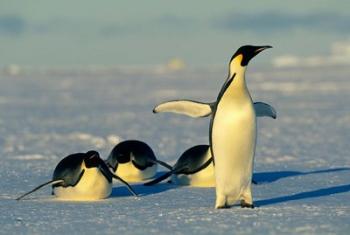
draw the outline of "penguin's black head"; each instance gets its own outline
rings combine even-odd
[[[84,160],[85,164],[86,167],[89,168],[97,167],[101,165],[101,162],[103,162],[99,155],[100,154],[96,151],[91,150],[86,153],[85,154]]]
[[[253,57],[254,57],[262,51],[269,48],[273,48],[270,46],[258,46],[247,45],[240,47],[233,56],[232,55],[231,61],[235,58],[240,55],[243,57],[241,62],[241,66],[246,66]]]

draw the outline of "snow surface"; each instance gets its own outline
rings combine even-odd
[[[104,158],[117,142],[127,139],[138,139],[147,142],[153,149],[159,158],[173,164],[183,151],[194,145],[208,143],[208,118],[196,119],[170,114],[152,114],[154,104],[170,99],[185,98],[203,101],[213,101],[226,77],[226,70],[222,69],[187,70],[175,72],[142,69],[60,70],[31,71],[14,75],[0,73],[0,228],[0,234],[209,234],[347,234],[350,229],[350,141],[350,69],[344,68],[276,69],[249,69],[247,73],[248,84],[254,100],[267,102],[274,106],[279,114],[277,120],[259,118],[258,138],[254,179],[260,183],[253,186],[254,201],[258,207],[254,209],[242,209],[238,206],[230,209],[214,210],[215,189],[211,188],[176,187],[164,183],[154,187],[145,187],[137,183],[134,188],[142,197],[133,198],[121,184],[115,185],[111,198],[94,202],[61,202],[51,196],[49,187],[36,192],[27,199],[19,202],[14,200],[17,196],[50,179],[54,168],[61,158],[71,153],[97,149]]]

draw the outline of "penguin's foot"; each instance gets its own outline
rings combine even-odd
[[[254,207],[255,209],[254,204],[252,204],[248,203],[243,200],[241,200],[241,204],[240,202],[241,208],[251,208],[252,210]]]

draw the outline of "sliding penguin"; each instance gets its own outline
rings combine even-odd
[[[215,187],[215,181],[213,159],[210,152],[209,145],[197,145],[187,150],[183,153],[170,171],[151,181],[143,184],[147,186],[153,185],[162,181],[170,177],[171,175],[171,182],[178,185],[188,185],[196,187]]]
[[[232,57],[229,66],[229,74],[227,79],[220,91],[215,106],[214,106],[210,124],[210,148],[215,161],[216,195],[216,199],[215,208],[222,208],[230,207],[240,200],[241,207],[248,207],[253,208],[253,202],[251,188],[252,175],[257,133],[256,126],[256,114],[252,100],[245,81],[245,74],[246,68],[250,60],[262,51],[272,46],[254,46],[248,45],[240,47]]]
[[[114,147],[106,161],[107,165],[112,168],[115,173],[129,182],[136,182],[143,181],[150,178],[154,177],[157,171],[157,165],[159,164],[171,170],[173,168],[166,163],[156,159],[155,155],[152,149],[145,143],[141,141],[135,140],[129,140],[121,142]]]
[[[15,200],[19,200],[26,196],[47,185],[52,185],[52,193],[60,199],[69,200],[96,200],[106,198],[111,194],[112,188],[112,178],[117,179],[126,185],[129,190],[133,195],[137,196],[137,195],[127,182],[118,176],[111,173],[107,166],[96,151],[89,151],[86,153],[80,153],[72,154],[66,157],[59,162],[54,171],[52,180],[47,182],[24,194]]]

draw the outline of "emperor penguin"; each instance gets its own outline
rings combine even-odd
[[[257,46],[247,45],[239,48],[232,57],[229,64],[229,74],[227,79],[219,93],[210,122],[210,129],[209,133],[210,147],[215,163],[216,193],[216,197],[215,208],[226,208],[231,206],[240,200],[241,207],[254,207],[253,202],[251,187],[253,166],[255,151],[257,133],[256,122],[256,114],[251,96],[246,85],[245,72],[248,64],[251,59],[262,51],[272,46]]]
[[[128,140],[122,142],[118,144],[113,148],[106,161],[107,164],[115,173],[117,175],[129,182],[138,182],[146,180],[151,178],[156,175],[157,169],[158,164],[163,166],[170,170],[173,168],[166,163],[157,159],[153,151],[150,146],[143,142],[138,140]]]
[[[256,137],[256,117],[263,116],[270,116],[276,119],[276,112],[272,106],[261,102],[253,103],[252,99],[246,85],[245,76],[246,67],[251,59],[262,51],[272,46],[255,46],[247,45],[239,48],[232,57],[229,64],[229,75],[221,89],[215,102],[211,103],[205,103],[189,100],[174,100],[163,103],[155,107],[153,113],[164,112],[172,112],[187,115],[193,117],[211,117],[209,132],[210,151],[213,157],[215,166],[216,196],[215,208],[226,208],[235,204],[239,199],[242,207],[254,207],[252,197],[251,190],[253,163],[255,153]]]
[[[187,185],[195,187],[215,187],[215,181],[213,159],[208,145],[197,145],[186,150],[180,157],[174,165],[172,169],[168,172],[153,180],[144,184],[144,185],[148,186],[156,184],[170,177],[171,177],[171,183],[178,185]]]
[[[112,178],[115,178],[125,184],[131,193],[135,196],[138,196],[128,183],[118,176],[112,173],[96,151],[89,151],[85,153],[77,153],[69,155],[61,160],[56,167],[53,174],[52,180],[40,185],[29,192],[26,193],[16,199],[19,200],[41,188],[47,185],[52,185],[52,194],[60,199],[67,200],[72,200],[83,201],[103,199],[108,197],[112,191]]]

